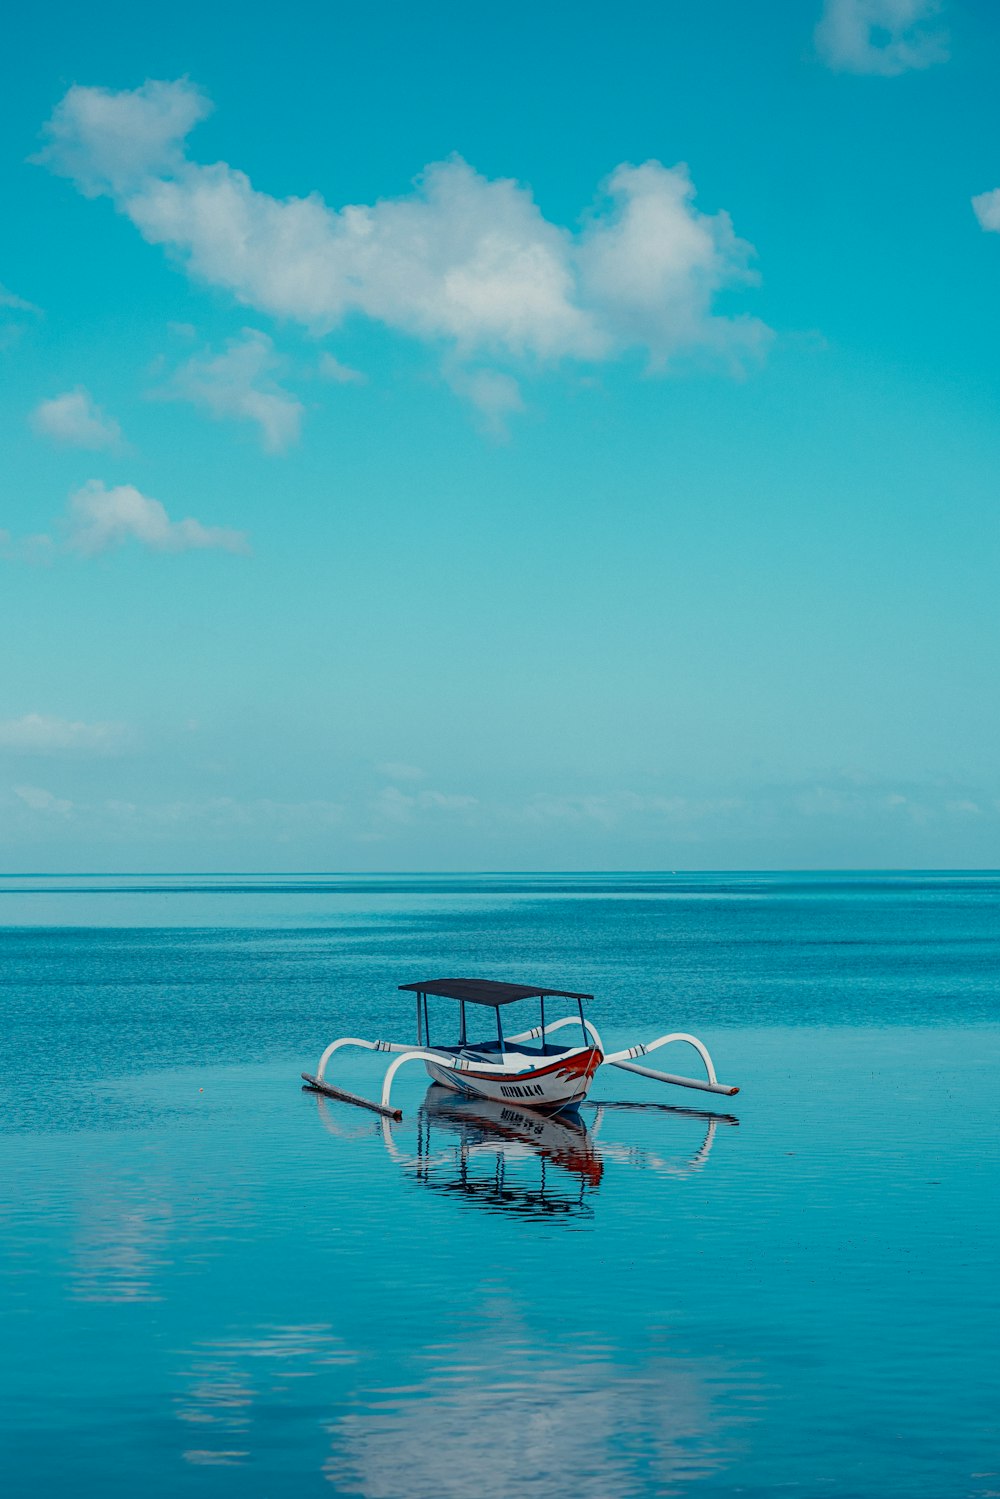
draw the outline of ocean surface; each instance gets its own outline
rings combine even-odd
[[[678,875],[453,877],[0,877],[0,1487],[5,1495],[86,1499],[279,1499],[338,1494],[373,1499],[642,1499],[646,1496],[1000,1496],[1000,1025],[1000,875]],[[459,1104],[411,1065],[396,1080],[400,1124],[302,1090],[299,1077],[338,1034],[413,1040],[413,1005],[397,984],[454,974],[510,978],[595,994],[590,1014],[609,1045],[690,1029],[709,1044],[720,1079],[742,1089],[730,1100],[602,1069],[577,1126]],[[348,1051],[333,1078],[371,1097],[387,1059]],[[651,1065],[698,1073],[693,1051],[669,1047]],[[432,1032],[446,1040],[454,1006],[431,1000]]]

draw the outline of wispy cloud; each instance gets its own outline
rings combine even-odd
[[[69,824],[81,839],[146,849],[157,844],[238,848],[292,847],[327,869],[350,848],[382,849],[380,858],[411,859],[430,849],[456,867],[516,867],[509,863],[483,864],[485,858],[527,857],[530,866],[559,852],[563,868],[610,867],[624,849],[641,862],[626,867],[726,867],[785,867],[805,850],[825,849],[828,865],[850,862],[861,846],[874,868],[896,863],[923,866],[928,848],[940,844],[990,857],[1000,823],[998,788],[961,785],[946,779],[901,783],[835,773],[809,780],[729,789],[718,794],[604,788],[571,794],[556,789],[511,799],[440,791],[412,783],[384,787],[374,800],[351,795],[294,799],[277,787],[272,797],[194,792],[175,798],[142,782],[125,783],[117,766],[103,776],[104,788],[94,791],[95,766],[87,766],[84,783],[52,785],[50,767],[63,759],[60,776],[65,781],[78,755],[104,753],[93,724],[49,731],[46,750],[39,729],[26,736],[40,745],[5,784],[0,776],[0,819],[9,826],[13,817],[24,837],[44,839]],[[3,750],[4,764],[14,764],[12,751]]]
[[[27,325],[26,318],[41,315],[41,309],[0,283],[0,347],[4,347],[17,341]]]
[[[103,810],[130,820],[137,815],[142,821],[162,827],[182,827],[192,825],[209,833],[241,828],[271,831],[280,837],[290,831],[307,832],[337,827],[343,819],[344,810],[340,803],[322,799],[296,801],[266,798],[241,799],[237,797],[221,796],[168,802],[140,807],[127,803],[105,803]]]
[[[815,34],[817,52],[833,70],[869,75],[894,76],[945,61],[948,56],[948,36],[940,20],[943,8],[940,0],[826,0]]]
[[[376,767],[377,772],[391,781],[402,781],[406,782],[426,780],[426,772],[418,767],[406,762],[389,761],[380,763]]]
[[[13,292],[0,282],[0,309],[30,313],[38,315],[41,309]]]
[[[641,820],[679,824],[695,824],[712,817],[724,817],[740,811],[744,805],[742,799],[733,797],[703,798],[641,794],[629,791],[576,795],[540,793],[520,805],[509,808],[506,815],[514,821],[542,823],[594,824],[610,830],[630,820]]]
[[[90,836],[97,832],[118,841],[136,836],[168,841],[196,836],[212,841],[235,834],[260,836],[281,845],[295,838],[328,835],[342,825],[345,810],[340,803],[320,798],[296,801],[262,797],[245,799],[233,796],[195,796],[187,799],[134,801],[119,796],[71,800],[38,785],[21,783],[11,786],[8,795],[0,794],[0,805],[20,807],[47,819],[69,817]]]
[[[469,401],[477,413],[481,429],[493,438],[502,439],[508,435],[508,419],[525,409],[519,385],[510,375],[494,370],[484,369],[468,370],[458,365],[449,375],[449,383],[458,395]]]
[[[450,794],[428,789],[406,793],[394,785],[383,789],[375,799],[373,808],[378,818],[392,823],[410,824],[421,814],[442,814],[467,816],[477,810],[481,804],[476,797],[464,794]]]
[[[71,496],[65,527],[65,546],[87,558],[133,541],[155,551],[173,553],[193,550],[216,549],[243,554],[249,549],[245,532],[225,528],[208,526],[190,518],[173,521],[160,501],[144,495],[132,485],[120,485],[109,488],[100,480],[91,480]]]
[[[87,722],[34,713],[29,713],[19,718],[0,721],[0,750],[34,755],[65,754],[102,755],[116,753],[128,743],[129,733],[124,724],[113,722]]]
[[[13,786],[14,796],[26,807],[32,811],[51,816],[67,817],[72,813],[74,805],[72,801],[57,796],[46,789],[30,785]]]
[[[31,564],[44,565],[51,562],[56,549],[52,537],[45,533],[37,533],[15,538],[8,530],[0,530],[0,560],[21,562]]]
[[[229,341],[223,354],[195,355],[178,369],[163,394],[188,401],[206,410],[216,419],[234,418],[253,422],[259,428],[264,448],[269,452],[280,453],[298,438],[303,408],[298,399],[280,386],[276,377],[284,362],[275,350],[272,340],[263,332],[246,327],[239,337]]]
[[[584,792],[541,791],[518,800],[499,800],[393,785],[384,787],[372,803],[373,824],[355,836],[383,841],[413,826],[448,823],[476,829],[477,835],[492,838],[514,830],[519,839],[564,834],[583,847],[622,838],[669,849],[732,841],[738,847],[755,838],[770,837],[776,827],[913,829],[987,816],[988,797],[950,782],[895,785],[849,773],[836,773],[810,780],[749,788],[731,787],[715,795],[607,789]]]
[[[77,388],[42,402],[31,413],[31,424],[36,432],[64,444],[95,450],[118,447],[121,441],[121,431],[118,422],[104,414],[84,387]]]
[[[715,310],[718,292],[752,282],[752,247],[735,235],[728,213],[702,213],[686,166],[621,164],[612,172],[581,228],[573,232],[545,218],[528,188],[510,179],[488,179],[457,156],[424,167],[411,193],[395,199],[331,209],[320,196],[280,199],[256,190],[244,173],[223,162],[205,166],[188,157],[185,138],[210,107],[204,95],[184,78],[122,92],[75,86],[65,95],[45,128],[47,144],[38,158],[89,196],[108,195],[149,242],[166,246],[198,281],[225,289],[239,302],[322,334],[356,313],[438,346],[443,343],[464,359],[606,360],[638,347],[656,368],[693,355],[733,368],[766,349],[770,331],[755,317],[729,317]],[[478,381],[471,396],[491,416],[514,409],[512,386]],[[285,440],[292,417],[287,411],[278,419],[280,440]]]
[[[327,381],[338,384],[362,384],[367,383],[367,376],[362,372],[343,363],[328,351],[321,354],[318,367],[320,376]]]

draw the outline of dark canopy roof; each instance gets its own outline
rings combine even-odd
[[[563,997],[577,1000],[592,999],[593,995],[550,989],[536,986],[481,979],[450,978],[424,981],[399,986],[400,989],[445,997],[461,1001],[495,1007],[528,998]]]

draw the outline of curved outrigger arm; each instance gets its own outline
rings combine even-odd
[[[335,1098],[361,1106],[395,1119],[402,1119],[402,1112],[388,1106],[388,1088],[384,1086],[381,1104],[329,1084],[325,1079],[325,1071],[331,1057],[340,1047],[353,1046],[372,1051],[417,1055],[411,1043],[393,1043],[381,1040],[371,1041],[350,1036],[339,1038],[327,1046],[320,1059],[315,1076],[302,1072],[301,1077],[311,1089]],[[421,1050],[419,1054],[448,1066],[453,1059],[445,1054]],[[396,1069],[394,1063],[390,1068],[386,1079]]]
[[[624,1049],[618,1052],[604,1055],[603,1062],[659,1081],[733,1097],[740,1090],[737,1086],[719,1084],[709,1051],[699,1039],[687,1033],[671,1033],[646,1044]],[[708,1075],[705,1081],[662,1072],[654,1069],[633,1065],[633,1059],[653,1051],[666,1044],[678,1041],[685,1042],[693,1046],[702,1058]],[[580,1024],[578,1016],[568,1016],[544,1026],[545,1036],[568,1025]],[[543,1035],[542,1026],[508,1038],[511,1043],[535,1040]],[[588,1020],[583,1021],[595,1046],[603,1053],[604,1044],[595,1026]]]
[[[391,1118],[400,1120],[403,1112],[390,1106],[391,1085],[395,1074],[404,1063],[414,1060],[431,1061],[444,1068],[456,1071],[468,1070],[473,1064],[477,1072],[494,1073],[505,1077],[509,1071],[503,1063],[491,1063],[478,1060],[474,1063],[465,1057],[457,1057],[450,1053],[404,1043],[373,1042],[351,1037],[342,1037],[330,1044],[323,1053],[315,1076],[303,1073],[301,1078],[315,1091],[364,1107]],[[362,1098],[325,1082],[324,1073],[329,1059],[338,1048],[351,1045],[374,1051],[399,1053],[386,1071],[379,1103]]]
[[[530,1030],[505,1038],[509,1044],[513,1044],[538,1039],[544,1034],[541,1025]],[[550,1023],[543,1028],[546,1036],[568,1025],[580,1026],[580,1018],[574,1014]],[[602,1040],[595,1026],[588,1020],[584,1019],[583,1023],[595,1046],[603,1053],[604,1049]]]
[[[319,1082],[323,1080],[326,1067],[333,1053],[340,1048],[346,1046],[354,1046],[373,1051],[402,1052],[411,1049],[410,1043],[393,1043],[381,1040],[371,1041],[353,1037],[341,1037],[331,1043],[322,1054],[317,1070],[316,1077]]]
[[[719,1084],[709,1052],[702,1042],[689,1033],[671,1033],[644,1045],[635,1046],[604,1056],[604,1062],[628,1071],[663,1082],[732,1097],[739,1092],[738,1086]],[[704,1062],[708,1076],[706,1081],[663,1072],[635,1064],[633,1059],[645,1055],[671,1042],[686,1042],[696,1049]]]

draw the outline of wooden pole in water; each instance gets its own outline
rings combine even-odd
[[[301,1075],[309,1090],[368,1109],[386,1117],[397,1120],[402,1120],[402,1110],[384,1107],[380,1104],[335,1087],[308,1074],[302,1073]]]

